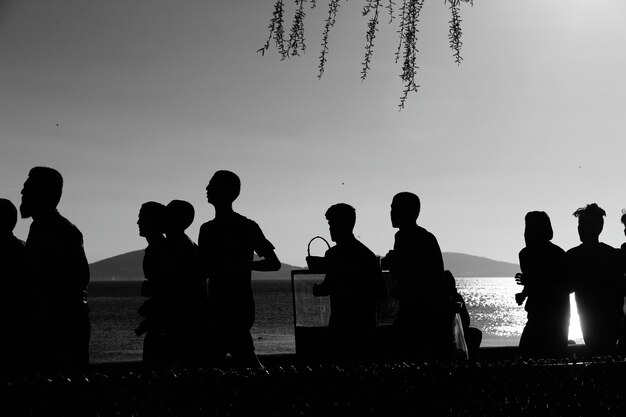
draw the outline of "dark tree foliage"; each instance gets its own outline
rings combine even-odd
[[[398,47],[394,57],[397,64],[401,60],[402,73],[399,75],[404,85],[398,108],[403,109],[410,92],[417,92],[419,86],[416,82],[417,70],[417,47],[419,18],[425,0],[396,0],[399,5],[393,0],[363,0],[362,16],[368,18],[365,39],[365,52],[361,72],[361,80],[365,80],[371,67],[374,50],[374,44],[382,13],[388,12],[390,24],[398,19]],[[263,55],[274,44],[282,60],[294,56],[298,56],[306,51],[304,28],[306,0],[294,0],[296,8],[288,38],[285,34],[285,0],[276,0],[269,26],[269,34],[265,43],[258,51]],[[448,37],[454,60],[457,64],[461,63],[462,32],[461,28],[460,7],[461,3],[473,4],[473,0],[444,0],[444,4],[449,6],[451,15]],[[337,15],[343,0],[328,0],[328,12],[322,34],[321,50],[318,67],[318,79],[324,75],[329,52],[329,35],[336,22]],[[308,0],[311,9],[316,8],[318,0]]]

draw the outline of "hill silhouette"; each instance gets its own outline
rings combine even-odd
[[[98,281],[123,280],[144,280],[142,265],[144,253],[142,249],[104,259],[90,264],[90,268],[91,280]],[[253,271],[253,279],[273,278],[278,279],[290,279],[291,270],[296,269],[301,269],[301,267],[294,266],[286,264],[281,264],[281,270],[273,272],[261,272]]]
[[[443,255],[445,268],[450,270],[455,277],[511,277],[520,270],[517,264],[498,261],[487,258],[460,253],[444,252]],[[95,281],[126,280],[143,280],[142,263],[145,250],[141,249],[98,261],[90,264],[91,279]],[[273,278],[280,279],[289,279],[291,270],[303,268],[287,264],[282,264],[281,270],[274,272],[253,272],[253,279]]]
[[[460,253],[448,252],[444,252],[443,256],[445,268],[451,271],[455,277],[513,277],[515,273],[520,272],[520,268],[518,264],[504,262],[494,260],[487,258]]]

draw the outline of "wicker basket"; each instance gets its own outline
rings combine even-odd
[[[309,271],[314,272],[318,272],[322,273],[326,271],[325,264],[325,258],[322,256],[311,256],[310,251],[310,246],[312,242],[316,239],[320,239],[324,241],[327,245],[330,250],[330,244],[322,236],[316,236],[310,240],[308,244],[307,251],[307,255],[306,260]]]

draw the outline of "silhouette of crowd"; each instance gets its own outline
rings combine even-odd
[[[255,302],[251,284],[251,271],[277,271],[281,266],[273,245],[256,222],[234,211],[233,204],[241,192],[241,181],[234,172],[216,171],[206,187],[207,202],[215,208],[215,217],[201,226],[197,244],[184,233],[194,220],[195,209],[188,201],[172,200],[166,205],[152,201],[141,204],[137,222],[139,235],[147,240],[143,263],[144,280],[140,293],[145,299],[138,312],[143,319],[134,332],[144,338],[143,362],[150,367],[163,369],[222,365],[228,355],[239,366],[262,369],[250,331],[255,321]],[[456,358],[459,348],[474,358],[481,343],[481,331],[471,327],[469,314],[451,272],[445,270],[441,249],[435,235],[417,224],[422,205],[418,195],[400,191],[391,201],[390,224],[396,231],[393,248],[381,259],[355,237],[356,208],[344,203],[332,205],[325,213],[333,245],[324,255],[324,280],[313,287],[313,296],[330,296],[331,311],[327,343],[334,359],[342,361],[365,361],[377,358],[373,348],[377,343],[377,304],[391,296],[398,302],[398,314],[386,341],[393,360],[444,361]],[[89,362],[90,323],[87,290],[90,276],[81,231],[57,211],[63,188],[63,178],[57,170],[37,166],[30,171],[21,192],[20,216],[33,220],[25,243],[13,235],[19,212],[9,200],[0,198],[0,249],[5,298],[1,306],[5,339],[0,348],[0,373],[39,372],[84,372]],[[593,355],[612,354],[626,350],[626,322],[624,314],[626,242],[619,250],[599,241],[606,212],[595,203],[575,210],[581,244],[567,251],[552,243],[553,232],[549,216],[543,211],[528,212],[525,218],[525,247],[519,252],[520,270],[515,279],[524,289],[514,297],[519,305],[524,304],[528,318],[520,340],[519,354],[532,357],[557,357],[566,353],[570,313],[569,294],[575,294],[585,344]],[[382,270],[390,270],[392,286],[385,280]],[[626,235],[626,212],[621,217]]]

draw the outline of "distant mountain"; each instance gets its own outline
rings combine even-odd
[[[481,257],[459,253],[443,252],[445,268],[450,270],[455,277],[513,277],[519,270],[519,265],[503,262]],[[90,264],[91,279],[95,281],[124,280],[143,280],[142,265],[144,250],[142,249],[115,256]],[[303,268],[286,264],[282,264],[281,270],[274,272],[253,272],[253,279],[261,279],[267,277],[282,279],[289,279],[291,270]]]
[[[445,268],[451,271],[455,277],[513,277],[515,273],[520,272],[519,265],[500,261],[496,261],[488,258],[459,253],[445,252],[443,254]]]
[[[143,280],[143,262],[144,250],[142,249],[119,255],[99,261],[90,264],[90,269],[91,279],[95,281],[126,280]],[[268,277],[279,279],[290,279],[291,270],[296,269],[301,269],[301,267],[294,266],[286,264],[282,264],[281,270],[274,272],[253,272],[253,279],[262,279]]]

